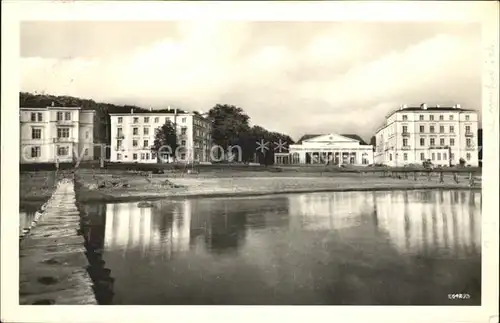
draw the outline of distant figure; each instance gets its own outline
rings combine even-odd
[[[57,156],[55,160],[56,171],[60,170],[59,169],[59,160]]]

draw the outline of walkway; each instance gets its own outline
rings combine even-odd
[[[19,301],[20,305],[33,304],[65,304],[70,305],[97,304],[92,287],[92,282],[87,272],[88,261],[85,255],[84,238],[77,232],[80,228],[80,216],[75,203],[74,181],[68,179],[64,179],[59,182],[55,191],[52,196],[46,204],[45,209],[36,225],[20,243],[20,288]]]

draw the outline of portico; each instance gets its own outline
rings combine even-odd
[[[340,165],[344,164],[361,165],[368,165],[373,163],[373,146],[361,144],[359,140],[336,134],[329,134],[325,135],[320,135],[300,140],[298,144],[289,145],[289,153],[285,153],[275,154],[275,164],[329,164]]]

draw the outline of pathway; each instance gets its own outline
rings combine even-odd
[[[76,204],[73,180],[64,179],[59,182],[55,191],[47,203],[44,210],[35,226],[30,230],[29,234],[20,241],[20,288],[19,301],[20,305],[33,304],[70,304],[74,305],[91,304],[97,304],[92,286],[92,282],[87,271],[88,261],[85,255],[84,238],[77,232],[80,228],[80,216]]]

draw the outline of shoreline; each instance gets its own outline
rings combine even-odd
[[[89,190],[79,186],[79,202],[84,203],[114,203],[129,202],[152,201],[167,199],[178,200],[187,199],[220,198],[251,197],[277,195],[318,193],[339,192],[394,191],[433,190],[462,190],[481,191],[481,186],[471,187],[467,185],[417,185],[413,186],[407,185],[397,186],[391,185],[383,186],[352,187],[338,188],[296,189],[253,191],[240,191],[226,192],[222,191],[206,192],[183,192],[179,193],[170,191],[168,192],[153,192],[141,191],[136,194],[129,192],[102,192]]]

